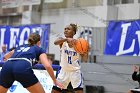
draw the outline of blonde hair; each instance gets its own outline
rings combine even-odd
[[[28,40],[28,44],[32,46],[36,44],[37,44],[38,41],[40,41],[40,35],[35,33],[33,33],[29,35]]]

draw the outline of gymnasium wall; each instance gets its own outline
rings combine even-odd
[[[98,27],[99,29],[103,27],[106,28],[109,20],[127,20],[138,19],[140,15],[139,9],[139,5],[137,4],[122,4],[124,5],[108,6],[98,6],[94,7],[76,8],[58,9],[48,9],[50,10],[44,9],[42,13],[42,17],[41,22],[44,23],[52,23],[51,26],[51,33],[50,37],[53,39],[50,42],[50,46],[52,46],[49,50],[50,53],[55,53],[54,50],[54,49],[59,52],[57,47],[54,46],[52,42],[53,42],[55,38],[59,36],[63,36],[64,27],[70,23],[75,23],[81,26]],[[56,59],[58,60],[61,57],[57,56],[60,54],[56,54]],[[106,29],[102,30],[106,32]],[[135,10],[136,12],[133,11]],[[106,38],[102,39],[103,40]],[[54,47],[56,48],[53,48]]]

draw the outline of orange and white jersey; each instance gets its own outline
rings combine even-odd
[[[80,68],[80,59],[79,61],[80,57],[79,53],[78,53],[73,49],[75,48],[71,48],[69,47],[67,42],[65,42],[62,44],[61,51],[61,58],[60,65],[62,68],[63,69],[67,71],[68,71],[80,70],[81,66]]]

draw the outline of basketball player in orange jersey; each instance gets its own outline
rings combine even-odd
[[[73,37],[76,33],[77,29],[77,25],[73,24],[71,24],[67,26],[64,30],[65,39],[61,37],[57,39],[54,43],[55,45],[59,45],[60,46],[61,58],[60,63],[61,69],[59,74],[58,75],[57,80],[63,84],[65,90],[66,89],[67,89],[68,84],[71,82],[73,88],[75,92],[76,93],[83,93],[83,79],[82,74],[80,70],[80,63],[81,57],[83,61],[87,62],[88,57],[88,53],[83,54],[79,54],[75,51],[73,47],[75,42],[76,42],[76,38],[75,40]],[[53,86],[52,93],[60,93],[63,91],[57,86]]]

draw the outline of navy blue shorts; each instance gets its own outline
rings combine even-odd
[[[22,60],[15,60],[17,61],[13,60],[15,61],[9,61],[5,63],[4,64],[2,67],[0,74],[0,85],[6,88],[10,88],[15,80],[21,83],[25,89],[26,88],[29,87],[37,83],[38,81],[37,77],[35,75],[29,62]]]

